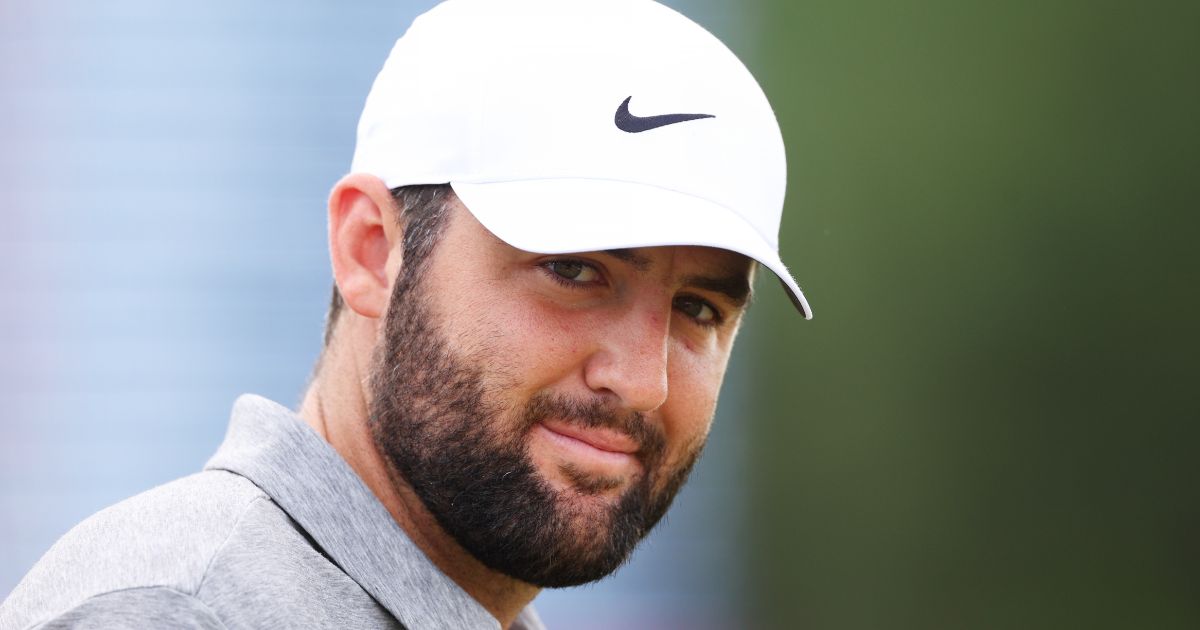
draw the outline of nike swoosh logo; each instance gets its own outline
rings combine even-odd
[[[628,107],[632,96],[629,96],[621,103],[616,112],[614,118],[615,125],[621,130],[630,133],[638,133],[672,124],[704,118],[716,118],[710,114],[669,114],[641,117],[631,114]]]

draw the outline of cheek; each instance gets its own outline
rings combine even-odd
[[[485,348],[495,361],[504,365],[512,378],[506,385],[526,393],[542,388],[562,377],[564,371],[581,361],[587,350],[587,343],[577,334],[581,324],[566,313],[539,305],[532,301],[510,300],[495,300],[462,311],[471,314],[465,317],[463,330],[470,330],[468,334],[461,336],[462,346],[472,345],[476,350]],[[468,348],[468,355],[481,356]]]
[[[669,372],[672,385],[688,398],[698,404],[709,406],[715,406],[718,393],[724,377],[730,354],[727,346],[713,340],[691,339],[685,337],[672,341]]]
[[[702,443],[709,431],[715,410],[726,363],[724,358],[684,351],[673,352],[669,375],[669,399],[663,411],[665,427],[669,443],[678,456]]]

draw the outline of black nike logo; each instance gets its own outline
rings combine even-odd
[[[716,116],[709,114],[669,114],[641,117],[631,114],[628,107],[632,96],[629,96],[621,103],[616,112],[614,118],[615,125],[621,130],[630,133],[637,133],[676,123],[705,118],[712,118]]]

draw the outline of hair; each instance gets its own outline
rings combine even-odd
[[[390,191],[395,202],[395,213],[398,223],[403,229],[403,263],[400,274],[420,274],[429,256],[440,239],[444,231],[449,203],[453,198],[453,192],[449,184],[425,184],[396,187]],[[324,345],[329,347],[339,316],[343,309],[344,303],[335,282],[332,287],[332,293],[325,324]]]

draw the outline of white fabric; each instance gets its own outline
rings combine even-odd
[[[765,95],[743,64],[715,37],[683,16],[650,0],[448,0],[417,19],[396,45],[374,83],[362,113],[352,171],[377,175],[389,186],[449,183],[484,225],[515,247],[543,253],[680,244],[708,245],[740,252],[760,261],[779,276],[806,317],[812,314],[798,286],[778,257],[778,237],[786,179],[784,148],[778,125]],[[634,133],[618,128],[614,116],[626,98],[631,116],[648,117],[670,114],[705,114],[705,118],[676,122]]]

